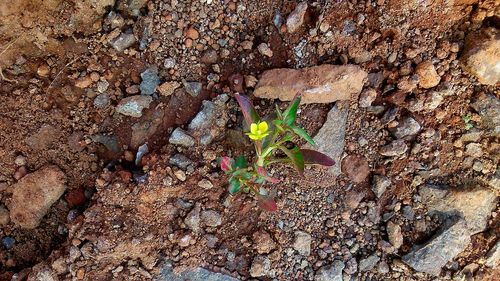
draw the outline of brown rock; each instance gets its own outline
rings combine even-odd
[[[161,96],[169,96],[173,93],[175,89],[179,88],[181,84],[180,83],[175,81],[170,81],[172,82],[166,82],[160,85],[157,89]]]
[[[370,172],[369,166],[367,161],[365,157],[358,155],[349,155],[342,160],[342,172],[348,176],[350,180],[356,183],[360,183],[366,180]]]
[[[66,189],[65,181],[67,176],[56,166],[47,166],[22,178],[18,183],[14,185],[13,190],[12,201],[10,207],[10,216],[12,221],[23,228],[32,229],[37,227],[40,223],[44,215],[48,212],[50,208],[60,197]]]
[[[305,14],[308,6],[307,2],[301,2],[296,6],[294,10],[288,17],[286,21],[286,24],[287,30],[290,34],[291,33],[295,32],[303,23]]]
[[[256,249],[259,254],[266,254],[270,252],[275,249],[276,245],[276,244],[268,232],[264,231],[258,231],[260,232],[255,232],[253,235],[253,239],[255,246]]]
[[[367,73],[358,66],[354,65],[347,65],[339,66],[327,64],[323,65],[300,69],[299,70],[282,68],[265,71],[259,81],[254,92],[255,96],[260,98],[279,99],[283,101],[290,101],[298,93],[302,93],[302,103],[330,103],[339,100],[349,100],[352,95],[361,92],[363,85],[363,80],[367,77]]]
[[[192,27],[191,27],[187,29],[186,34],[187,37],[193,40],[195,40],[199,38],[199,32],[195,29]]]
[[[434,66],[431,61],[424,61],[417,65],[416,70],[415,70],[419,77],[419,83],[420,87],[425,88],[431,88],[437,86],[439,83],[441,78],[436,71],[436,70]]]
[[[391,221],[390,220],[387,224],[387,231],[389,240],[392,245],[397,249],[401,247],[403,243],[403,237],[400,226],[396,224]]]
[[[75,85],[76,87],[81,88],[85,88],[89,87],[92,83],[92,81],[90,77],[88,76],[84,76],[86,77],[82,77],[76,80]]]
[[[500,65],[500,31],[495,28],[488,28],[470,34],[467,36],[463,54],[461,58],[462,67],[468,72],[477,77],[481,84],[494,85],[500,82],[500,68],[497,66]]]

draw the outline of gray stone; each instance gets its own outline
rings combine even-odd
[[[183,81],[183,84],[185,91],[193,97],[198,97],[202,90],[202,83],[193,81],[194,82],[189,82]]]
[[[372,190],[379,199],[382,195],[391,184],[391,180],[388,177],[379,175],[374,175],[373,178]]]
[[[271,268],[271,263],[268,257],[262,256],[260,255],[255,257],[250,268],[250,276],[253,277],[262,277],[268,275],[269,272]]]
[[[134,117],[141,117],[142,115],[142,110],[146,108],[149,108],[149,106],[152,101],[152,97],[148,96],[138,95],[134,96],[133,96],[122,99],[117,106],[116,109],[117,112],[124,115]]]
[[[365,108],[371,106],[372,104],[375,100],[377,96],[377,94],[376,90],[375,90],[371,88],[365,90],[360,94],[359,101],[359,107]]]
[[[408,147],[404,141],[405,140],[396,140],[391,142],[391,143],[387,145],[382,147],[379,152],[381,155],[391,157],[399,156],[405,153],[408,149]]]
[[[360,260],[359,265],[359,271],[362,272],[368,271],[372,269],[376,266],[380,259],[376,254],[374,254],[364,259]]]
[[[492,135],[498,137],[500,136],[500,99],[490,94],[486,94],[479,97],[471,106],[478,112],[481,117],[481,125]]]
[[[340,110],[339,108],[339,104],[335,104],[327,115],[327,119],[322,127],[314,137],[314,140],[317,146],[317,150],[331,157],[335,161],[335,165],[329,169],[333,174],[337,176],[341,174],[341,158],[344,150],[346,129],[348,113],[348,109],[345,102]]]
[[[348,260],[345,266],[344,271],[345,273],[350,275],[355,274],[358,270],[358,264],[356,258],[352,258]]]
[[[160,79],[158,75],[158,71],[157,67],[150,67],[141,73],[142,82],[141,80],[140,87],[141,95],[149,96],[153,95],[156,91],[156,89],[160,83]]]
[[[176,154],[169,158],[169,163],[182,169],[186,169],[188,166],[192,164],[192,162],[189,158],[182,154]]]
[[[109,95],[106,93],[105,93],[98,95],[94,100],[94,106],[101,109],[106,107],[110,105],[111,101]]]
[[[193,119],[188,126],[188,133],[194,137],[203,145],[207,145],[211,143],[215,137],[217,137],[221,132],[225,130],[225,126],[229,118],[226,109],[226,103],[229,98],[226,94],[217,96],[212,103],[212,101],[203,101],[202,109]]]
[[[121,152],[121,147],[119,146],[117,137],[115,135],[95,134],[97,135],[93,135],[90,137],[93,142],[99,143],[105,146],[108,150],[112,152],[117,153]]]
[[[324,266],[319,269],[316,273],[314,279],[314,281],[342,281],[343,277],[342,272],[345,266],[343,262],[336,260],[330,265]]]
[[[238,279],[232,277],[224,274],[212,272],[200,267],[197,267],[193,269],[189,269],[179,273],[174,273],[172,263],[167,263],[161,268],[159,276],[154,281],[184,281],[188,280],[193,281],[238,281]]]
[[[210,227],[216,227],[221,225],[222,223],[222,218],[219,212],[212,210],[205,210],[201,212],[201,220],[204,225]]]
[[[417,134],[420,130],[421,126],[416,120],[411,117],[406,117],[394,128],[389,129],[394,136],[399,139],[409,136]]]
[[[132,46],[136,41],[136,39],[134,35],[132,34],[123,33],[121,34],[111,42],[111,46],[115,49],[120,52],[122,52],[126,49]]]
[[[500,263],[500,240],[496,242],[496,243],[489,251],[486,256],[486,260],[485,265],[489,267],[493,268],[497,267]]]
[[[164,62],[164,66],[166,69],[170,69],[174,68],[176,64],[176,60],[173,58],[166,58]]]
[[[309,256],[310,255],[312,238],[310,234],[302,231],[296,231],[295,234],[295,239],[293,244],[293,248],[301,255],[305,256]]]
[[[482,231],[486,228],[489,217],[496,205],[497,197],[494,192],[486,189],[476,188],[471,190],[453,191],[440,187],[424,185],[419,190],[422,202],[426,204],[429,211],[429,215],[438,215],[443,222],[442,226],[433,237],[422,245],[415,246],[413,250],[403,257],[403,261],[416,270],[439,276],[442,267],[452,260],[466,248],[471,240],[470,236]]]
[[[169,143],[176,145],[179,145],[187,147],[192,147],[195,143],[195,139],[189,135],[183,130],[180,128],[176,128],[172,133],[169,139]]]

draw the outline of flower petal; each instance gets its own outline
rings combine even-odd
[[[268,130],[268,125],[266,121],[262,121],[264,122],[260,122],[258,125],[259,130],[263,133],[267,132]]]
[[[258,125],[256,123],[252,123],[250,127],[250,132],[254,134],[256,133],[258,129]]]

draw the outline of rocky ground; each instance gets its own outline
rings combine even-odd
[[[69,1],[65,0],[0,2],[0,280],[466,280],[495,280],[500,272],[499,160],[500,104],[498,87],[500,79],[500,9],[497,1],[376,1],[128,0]],[[273,186],[279,210],[273,213],[261,210],[251,196],[229,196],[226,175],[218,168],[216,158],[225,155],[252,155],[253,149],[243,130],[243,119],[233,95],[237,92],[249,95],[262,115],[271,113],[277,105],[283,109],[298,91],[304,96],[297,120],[314,138],[318,149],[338,162],[332,168],[308,167],[303,178],[294,173],[292,167],[273,166],[271,173],[282,181]]]

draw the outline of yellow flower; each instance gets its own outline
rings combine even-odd
[[[250,132],[246,134],[248,135],[250,139],[255,140],[261,140],[265,138],[265,137],[269,135],[267,122],[263,121],[263,122],[256,123],[252,123],[250,127]]]

